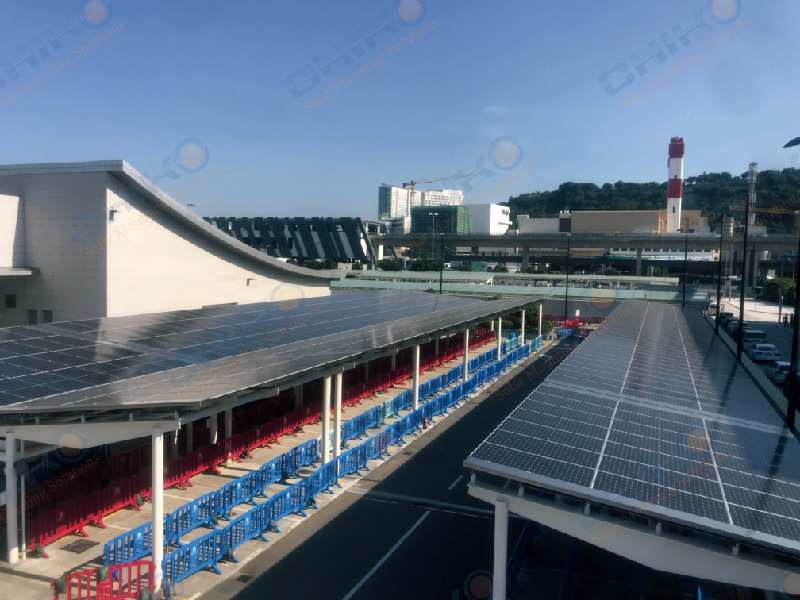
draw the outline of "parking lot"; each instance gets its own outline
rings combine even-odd
[[[745,301],[745,322],[751,324],[751,328],[763,331],[767,337],[766,343],[774,345],[780,354],[780,360],[789,362],[791,358],[791,350],[792,330],[791,326],[786,327],[778,323],[777,306],[768,305],[761,303],[755,304],[751,301]],[[732,312],[737,319],[739,314],[738,300],[731,302],[723,301],[721,311],[726,312]],[[765,372],[770,363],[757,363],[760,369]]]

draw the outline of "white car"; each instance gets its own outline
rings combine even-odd
[[[782,361],[775,361],[767,367],[765,373],[768,379],[777,385],[782,385],[786,381],[790,368],[790,362]]]
[[[770,344],[754,344],[751,348],[747,350],[747,355],[755,362],[761,362],[776,361],[780,360],[780,355],[774,345]]]

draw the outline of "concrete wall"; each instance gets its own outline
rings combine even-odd
[[[572,211],[572,233],[633,233],[636,227],[651,227],[656,234],[662,231],[659,227],[659,210],[650,211]]]
[[[24,222],[19,197],[8,195],[0,195],[0,267],[24,267]]]
[[[84,248],[103,235],[102,212],[105,202],[106,174],[102,173],[11,175],[0,177],[0,193],[19,197],[23,218],[22,237],[22,266],[37,269],[39,274],[28,277],[17,277],[0,280],[0,295],[17,294],[17,309],[4,309],[0,326],[28,324],[28,310],[37,310],[37,322],[42,323],[42,310],[52,310],[54,320],[71,320],[103,316],[106,308],[105,262],[103,256],[85,255]]]
[[[202,234],[168,212],[146,212],[154,206],[120,180],[99,168],[97,172],[13,174],[0,176],[0,266],[30,267],[39,271],[33,276],[0,278],[0,327],[28,324],[28,310],[35,310],[38,324],[43,322],[43,310],[51,311],[54,322],[197,308],[212,304],[256,302],[328,295],[330,291],[326,280],[316,282],[262,263]],[[6,308],[5,295],[16,295],[17,308]]]
[[[236,302],[240,304],[328,295],[331,291],[325,281],[312,286],[295,275],[279,271],[226,248],[186,224],[169,211],[156,211],[153,205],[114,177],[108,176],[107,207],[119,206],[120,211],[108,226],[110,244],[106,250],[108,265],[108,316],[113,316],[198,308],[209,305]]]
[[[555,233],[559,232],[559,218],[531,218],[527,215],[517,215],[518,226],[518,230],[520,234],[529,233]]]

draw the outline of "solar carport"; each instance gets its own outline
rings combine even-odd
[[[800,547],[800,443],[786,427],[765,389],[760,389],[698,310],[628,299],[607,318],[463,463],[473,471],[469,493],[495,505],[495,597],[504,597],[508,511],[516,513],[651,568],[686,576],[766,590],[798,591]]]
[[[456,332],[464,332],[464,366],[466,378],[470,327],[513,313],[540,301],[532,297],[490,301],[414,292],[339,292],[327,297],[305,299],[290,285],[278,297],[290,299],[270,303],[220,306],[194,310],[0,329],[0,434],[4,435],[7,499],[6,507],[9,562],[18,560],[17,470],[30,458],[59,446],[81,449],[144,437],[152,437],[153,524],[163,521],[164,435],[185,435],[191,440],[193,422],[223,413],[227,437],[235,407],[273,397],[311,381],[323,379],[323,415],[330,412],[332,383],[335,391],[333,445],[329,440],[330,422],[322,419],[321,457],[339,453],[342,372],[412,347],[414,382],[414,408],[418,408],[419,345]],[[153,527],[154,564],[160,569],[163,528]],[[217,438],[217,418],[210,422],[212,444]]]

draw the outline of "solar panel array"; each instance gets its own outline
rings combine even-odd
[[[409,292],[376,292],[368,293],[336,293],[331,296],[290,301],[216,307],[186,311],[0,329],[0,412],[192,403],[211,398],[350,357],[475,318],[521,303],[517,300],[490,302],[451,296]]]
[[[732,354],[695,309],[627,300],[571,355],[472,453],[465,463],[469,467],[611,506],[628,509],[800,553],[800,445]]]

